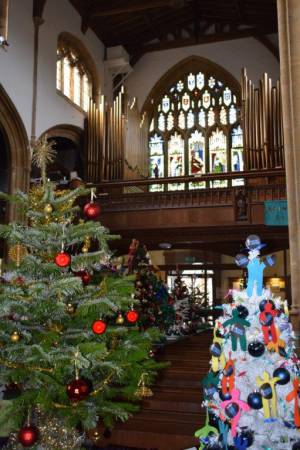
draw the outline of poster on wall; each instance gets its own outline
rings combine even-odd
[[[264,201],[264,221],[265,225],[272,226],[288,226],[288,217],[287,200],[276,200],[272,201]]]

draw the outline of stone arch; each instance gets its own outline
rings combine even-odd
[[[7,145],[8,150],[9,174],[9,192],[12,193],[18,190],[27,191],[29,186],[31,160],[30,155],[29,142],[25,127],[21,118],[15,106],[6,92],[3,86],[0,83],[0,127]]]
[[[194,55],[192,55],[182,60],[168,70],[155,84],[151,90],[144,103],[142,110],[143,113],[146,112],[148,117],[152,115],[153,109],[153,100],[160,97],[165,92],[166,88],[176,82],[183,75],[191,71],[199,70],[208,72],[225,81],[232,90],[236,92],[238,99],[238,103],[241,103],[241,88],[240,84],[233,75],[224,68],[216,63],[206,58]]]
[[[92,78],[92,90],[93,98],[96,102],[98,100],[100,93],[100,84],[98,72],[96,65],[92,56],[89,51],[82,42],[82,41],[72,34],[68,32],[64,31],[59,34],[58,41],[57,45],[59,49],[60,46],[65,46],[76,51],[82,60]]]
[[[83,137],[84,133],[84,130],[77,126],[69,124],[59,124],[50,128],[41,134],[40,138],[41,138],[46,135],[47,135],[48,138],[58,137],[56,136],[63,137],[69,139],[74,142],[78,146],[82,144]]]

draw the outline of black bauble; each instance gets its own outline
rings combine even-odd
[[[283,385],[287,384],[290,380],[290,374],[288,370],[283,367],[281,368],[277,368],[273,373],[273,377],[278,377],[281,379],[277,381],[277,384],[282,385]]]
[[[216,343],[213,343],[210,347],[210,353],[215,357],[219,357],[221,355],[222,351],[221,345],[220,344],[215,342]]]
[[[263,405],[262,402],[262,395],[258,392],[253,392],[248,395],[247,402],[250,407],[255,410],[257,410],[261,409]]]
[[[300,441],[298,441],[294,443],[292,449],[293,450],[300,450]]]
[[[254,357],[258,357],[262,356],[265,350],[265,347],[263,343],[258,341],[254,341],[248,344],[248,351],[250,355]]]
[[[241,305],[239,305],[237,306],[238,314],[239,318],[243,318],[244,319],[249,315],[249,311],[248,310],[245,306]]]
[[[273,393],[271,385],[268,383],[264,383],[260,388],[260,392],[263,398],[266,399],[272,399],[273,395]]]
[[[265,306],[267,303],[271,303],[272,304],[272,308],[273,310],[275,309],[275,305],[273,301],[271,300],[262,300],[259,305],[259,308],[261,312],[263,312],[265,308]]]
[[[247,448],[252,446],[253,442],[254,442],[254,438],[253,433],[251,430],[245,430],[247,431],[243,431],[238,435],[242,438],[242,442]]]
[[[237,403],[233,402],[231,402],[225,407],[225,411],[226,415],[230,418],[233,418],[238,414],[239,410],[239,405]]]
[[[230,393],[228,392],[227,391],[224,395],[221,388],[219,391],[219,396],[221,401],[226,401],[231,399],[232,397]]]

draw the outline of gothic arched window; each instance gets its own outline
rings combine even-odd
[[[206,69],[200,70],[187,70],[174,81],[165,85],[156,98],[151,98],[151,112],[149,132],[149,175],[154,178],[190,175],[199,176],[206,173],[219,173],[244,170],[243,149],[243,136],[239,116],[239,94],[236,83],[231,83],[221,74],[215,74]],[[210,187],[224,187],[228,185],[228,181],[216,180],[209,184],[198,179],[186,186],[182,183],[169,184],[167,189],[171,190],[188,188],[192,189]],[[151,187],[152,191],[163,190],[165,186],[157,184]],[[232,181],[233,185],[244,184],[242,179]]]
[[[79,41],[68,33],[62,33],[59,37],[58,41],[57,54],[56,81],[56,86],[57,90],[70,99],[72,102],[86,111],[88,110],[90,99],[93,98],[97,90],[97,83],[95,73],[95,69],[93,66],[90,55],[87,54],[87,51]]]

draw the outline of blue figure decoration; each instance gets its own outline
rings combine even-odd
[[[259,236],[255,235],[249,235],[246,240],[246,249],[248,252],[248,256],[241,254],[236,255],[235,259],[236,263],[239,267],[247,267],[248,277],[247,289],[247,293],[248,297],[252,297],[254,288],[256,288],[256,295],[261,297],[263,289],[263,272],[265,267],[274,265],[276,261],[276,255],[268,256],[263,260],[259,258],[260,250],[267,244],[262,244]]]

